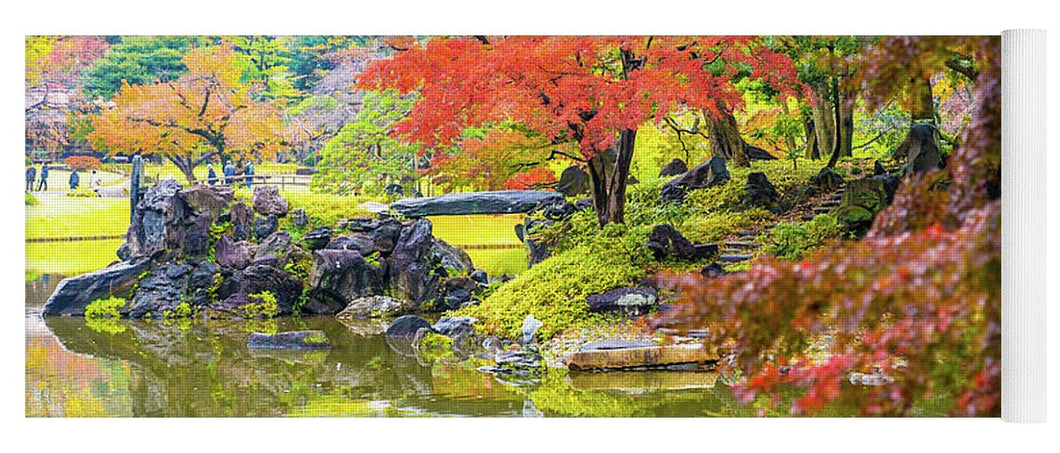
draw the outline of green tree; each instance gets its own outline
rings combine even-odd
[[[82,75],[83,91],[90,98],[110,99],[120,90],[123,80],[131,85],[142,85],[162,81],[176,80],[188,70],[181,59],[189,48],[209,44],[205,38],[193,36],[128,36],[119,38],[119,41],[112,45],[107,53]]]
[[[407,184],[415,179],[418,155],[423,146],[417,142],[406,144],[393,139],[389,133],[393,124],[407,116],[415,102],[415,98],[410,96],[399,96],[393,89],[382,92],[367,92],[364,97],[363,106],[355,121],[347,124],[319,151],[321,159],[318,165],[318,173],[314,175],[313,186],[325,192],[341,194],[348,194],[359,190],[369,194],[380,194],[389,183]]]

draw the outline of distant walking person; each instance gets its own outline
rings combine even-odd
[[[235,168],[229,160],[223,168],[223,173],[226,186],[227,185],[232,185],[235,174],[236,173]]]
[[[44,190],[44,191],[48,190],[48,186],[47,182],[49,174],[49,168],[46,164],[42,168],[41,175],[37,190],[40,191]]]
[[[98,192],[102,186],[102,181],[98,174],[96,170],[92,170],[91,175],[90,185],[92,190]]]
[[[26,192],[30,192],[33,191],[33,187],[36,177],[37,171],[35,167],[31,165],[30,167],[26,169],[26,174],[25,172],[26,180]]]
[[[78,188],[80,181],[80,177],[76,169],[73,169],[70,175],[69,180],[69,186],[72,191]]]
[[[251,162],[248,161],[246,165],[245,165],[243,169],[243,173],[245,180],[245,184],[246,188],[250,189],[252,184],[253,174],[254,176],[254,168]]]
[[[213,167],[211,163],[207,166],[208,172],[207,176],[208,184],[212,186],[216,184],[217,180],[217,176]]]

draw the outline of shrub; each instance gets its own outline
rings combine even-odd
[[[88,171],[101,169],[103,164],[99,159],[91,156],[72,156],[65,159],[64,164],[68,167],[80,171]]]
[[[627,286],[647,276],[646,265],[650,255],[643,245],[646,238],[638,233],[628,234],[620,224],[612,224],[598,233],[592,245],[582,245],[544,260],[495,290],[478,305],[462,308],[455,313],[460,316],[472,316],[480,320],[482,328],[491,333],[511,339],[521,338],[521,324],[527,315],[532,314],[544,323],[537,334],[539,339],[547,339],[568,329],[582,326],[595,317],[588,310],[585,297],[612,289]]]
[[[65,196],[72,197],[84,197],[88,198],[99,197],[99,194],[94,190],[90,188],[84,187],[79,187],[79,188],[67,191]]]
[[[119,310],[126,305],[126,300],[122,298],[114,297],[103,299],[97,299],[93,301],[86,307],[84,315],[86,319],[94,319],[117,318],[121,317]]]
[[[765,240],[767,244],[766,251],[775,256],[790,260],[800,260],[808,253],[822,246],[827,240],[844,237],[846,232],[841,222],[834,217],[826,214],[815,216],[810,222],[800,223],[779,222],[771,231],[769,235]]]
[[[32,206],[39,205],[40,203],[39,199],[32,194],[30,193],[25,193],[25,205],[28,206]]]
[[[263,291],[259,293],[249,294],[249,297],[260,300],[260,303],[249,303],[241,306],[245,318],[256,318],[260,317],[267,318],[272,318],[278,315],[278,303],[274,294],[269,291]]]

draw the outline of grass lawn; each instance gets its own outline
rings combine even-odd
[[[46,243],[26,243],[26,266],[25,273],[30,274],[58,274],[68,276],[94,271],[105,267],[112,262],[118,260],[115,253],[124,240],[106,240],[99,241],[58,242]]]
[[[129,200],[124,198],[78,197],[69,197],[57,194],[48,194],[37,197],[41,203],[33,206],[26,206],[26,238],[51,238],[81,236],[108,236],[124,234],[129,226]]]
[[[433,223],[433,234],[451,244],[456,245],[510,244],[521,244],[515,233],[514,227],[523,221],[524,214],[500,214],[496,215],[437,216],[427,217]]]
[[[491,277],[498,277],[504,274],[515,276],[527,270],[527,257],[525,248],[519,248],[517,249],[481,250],[466,250],[472,261],[476,267],[484,270]]]

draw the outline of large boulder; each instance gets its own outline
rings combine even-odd
[[[528,212],[543,201],[560,199],[564,196],[558,192],[523,190],[507,191],[455,193],[434,197],[403,199],[390,204],[391,210],[403,216],[413,218],[435,215],[461,215],[482,214],[515,213]]]
[[[354,233],[356,234],[345,235],[336,237],[330,240],[328,244],[323,248],[330,250],[353,250],[357,251],[363,256],[367,256],[373,253],[374,249],[374,243],[370,235],[366,233]]]
[[[682,202],[688,190],[717,186],[728,182],[731,178],[726,166],[726,161],[723,157],[715,156],[706,162],[697,166],[663,186],[661,201],[666,202]]]
[[[384,294],[386,267],[384,262],[371,263],[364,258],[361,253],[355,250],[337,250],[325,249],[313,252],[313,265],[309,280],[309,289],[307,302],[303,310],[311,314],[335,314],[346,308],[351,301],[364,297]]]
[[[938,144],[937,131],[934,125],[926,123],[917,123],[912,126],[903,146],[908,154],[905,169],[906,174],[921,173],[942,168],[944,163]]]
[[[178,236],[182,231],[187,208],[185,204],[178,196],[182,189],[180,183],[172,179],[168,179],[159,182],[147,190],[137,207],[127,232],[128,258],[152,257],[180,245]]]
[[[663,167],[660,171],[659,177],[666,177],[677,176],[687,172],[688,170],[687,164],[682,160],[678,158],[675,158]]]
[[[697,259],[699,255],[692,243],[679,232],[671,225],[666,224],[655,225],[652,231],[647,244],[647,248],[652,252],[656,260],[662,260],[669,257],[681,260],[690,260]]]
[[[328,227],[321,227],[308,231],[304,236],[303,241],[306,247],[311,251],[319,250],[326,247],[331,240],[332,230]]]
[[[884,181],[874,178],[868,178],[864,179],[854,180],[848,183],[840,202],[840,206],[859,206],[874,214],[880,211],[887,205],[889,197],[888,191],[885,185]]]
[[[430,322],[423,318],[415,315],[405,315],[394,320],[387,329],[385,333],[387,337],[399,338],[409,340],[413,338],[419,330],[424,329],[431,330],[432,326]]]
[[[189,265],[171,262],[162,264],[139,280],[138,288],[129,305],[128,314],[129,318],[142,318],[149,314],[153,317],[162,317],[176,309],[178,305],[184,302],[189,275],[192,269]]]
[[[776,202],[780,196],[776,189],[763,172],[753,172],[748,174],[746,186],[747,198],[749,204],[753,206],[767,207]]]
[[[444,278],[452,276],[466,275],[473,271],[473,265],[466,253],[432,236],[432,225],[429,220],[420,219],[403,229],[390,258],[390,286],[392,295],[412,302],[417,309],[426,304],[433,304],[439,296],[439,288]]]
[[[218,300],[212,301],[208,307],[219,315],[229,314],[242,315],[244,305],[262,302],[250,295],[270,291],[276,298],[278,315],[291,315],[294,311],[294,307],[299,303],[303,290],[302,282],[280,269],[271,266],[255,264],[234,273],[231,278],[225,279],[218,288],[216,294]]]
[[[278,217],[274,215],[269,215],[267,216],[255,216],[253,228],[254,230],[254,235],[259,241],[266,238],[270,235],[278,230]]]
[[[150,262],[144,258],[132,261],[120,262],[101,270],[62,280],[44,305],[42,312],[43,316],[83,316],[85,307],[93,301],[114,296],[126,298],[142,273],[148,270]]]
[[[745,143],[744,146],[744,151],[749,160],[776,160],[777,157],[765,150],[761,148]]]
[[[278,231],[271,234],[259,243],[254,257],[253,264],[262,265],[267,265],[282,268],[286,262],[291,250],[291,236],[286,232]]]
[[[556,190],[568,197],[570,197],[585,193],[588,189],[589,177],[579,166],[570,166],[562,172],[556,186]]]
[[[222,270],[218,264],[208,261],[203,261],[193,269],[187,281],[187,288],[185,292],[188,301],[192,306],[201,307],[208,305],[211,296],[210,292],[220,283],[221,274]]]
[[[239,270],[245,268],[251,264],[257,246],[244,240],[236,242],[232,240],[229,236],[226,235],[219,238],[215,246],[215,260],[220,266]]]
[[[280,195],[278,187],[265,185],[260,185],[255,187],[252,199],[252,205],[255,212],[264,216],[272,216],[283,217],[288,213],[289,207],[287,200]]]
[[[298,228],[306,228],[309,223],[308,217],[304,209],[300,208],[296,208],[298,209],[291,210],[289,214],[289,218],[293,225]]]
[[[230,220],[233,226],[232,236],[235,241],[242,241],[251,239],[253,235],[254,219],[253,212],[249,206],[241,202],[236,202],[230,209]]]
[[[591,312],[602,313],[615,312],[631,316],[638,316],[646,313],[658,306],[658,294],[653,288],[620,288],[587,297],[586,301]]]
[[[233,191],[230,187],[222,186],[195,185],[187,189],[181,190],[181,196],[187,204],[191,211],[195,213],[208,216],[212,220],[217,219],[226,210],[228,205],[233,200]]]

